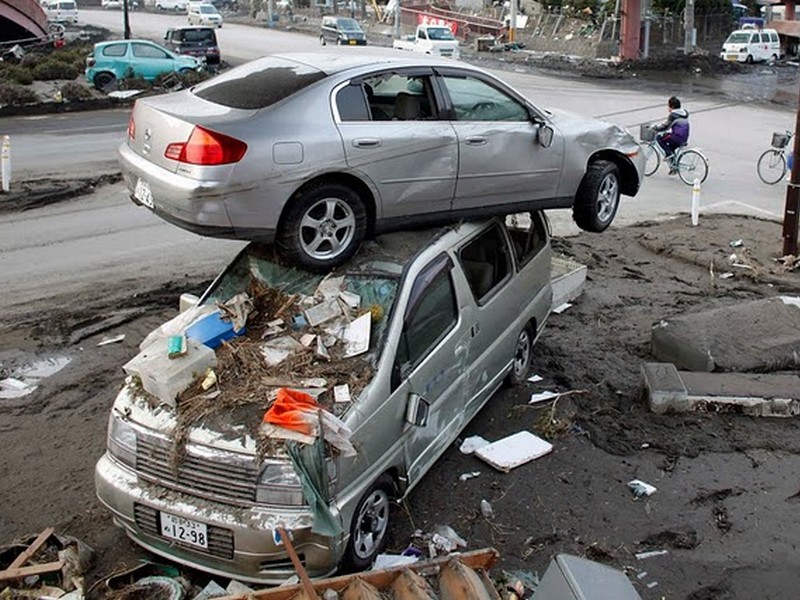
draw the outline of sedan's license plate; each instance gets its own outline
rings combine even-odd
[[[207,526],[203,523],[187,519],[166,513],[160,512],[160,528],[162,536],[205,549],[208,549],[208,543]]]
[[[154,207],[152,193],[149,184],[145,181],[141,179],[138,179],[134,192],[134,197],[145,206],[151,209]]]

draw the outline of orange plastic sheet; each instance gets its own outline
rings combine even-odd
[[[276,400],[266,412],[263,418],[264,422],[302,433],[306,435],[315,435],[316,428],[312,426],[313,420],[309,419],[309,413],[313,414],[319,407],[315,399],[311,396],[303,392],[286,388],[279,388]]]

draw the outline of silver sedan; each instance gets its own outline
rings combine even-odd
[[[354,254],[363,239],[380,232],[539,209],[572,207],[575,222],[586,231],[602,232],[613,222],[622,194],[635,196],[644,175],[641,147],[624,129],[606,122],[559,114],[537,107],[509,85],[481,69],[451,60],[345,48],[334,51],[275,55],[258,59],[184,91],[138,100],[130,118],[127,138],[119,148],[120,166],[134,201],[180,227],[208,236],[274,242],[286,259],[312,270],[324,270],[343,263]]]

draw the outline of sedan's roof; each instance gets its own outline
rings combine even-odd
[[[444,58],[440,59],[423,55],[409,56],[417,53],[406,52],[385,48],[374,48],[367,50],[360,48],[346,46],[341,48],[315,52],[303,52],[272,54],[272,58],[280,58],[310,66],[329,75],[362,67],[386,66],[407,67],[432,66],[445,66],[463,68],[473,70],[479,70],[467,64]]]

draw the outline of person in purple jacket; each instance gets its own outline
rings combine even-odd
[[[687,144],[689,139],[690,127],[688,119],[689,115],[688,111],[682,108],[680,100],[673,95],[668,101],[669,113],[667,119],[663,122],[653,126],[654,130],[661,132],[657,137],[657,141],[664,151],[666,156],[670,162],[670,174],[674,174],[678,171],[672,163],[672,157],[676,149]]]

